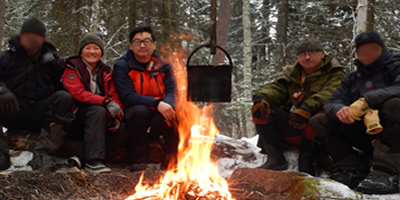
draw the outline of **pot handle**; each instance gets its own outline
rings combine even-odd
[[[209,48],[211,48],[211,45],[209,44],[204,44],[206,45],[202,45],[198,47],[194,50],[192,52],[189,56],[187,62],[186,66],[187,65],[188,67],[192,56],[200,49],[204,47]],[[228,58],[230,66],[232,67],[233,65],[232,60],[230,56],[227,51],[218,45],[216,45],[217,48],[223,52],[224,52],[225,56]]]

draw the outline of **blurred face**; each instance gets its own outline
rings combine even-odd
[[[357,49],[357,55],[358,59],[361,63],[365,65],[369,65],[371,64],[379,58],[383,51],[383,47],[380,45],[376,43],[367,43],[360,45]]]
[[[314,71],[319,68],[321,64],[321,60],[324,58],[325,54],[325,52],[323,51],[306,51],[308,52],[303,52],[299,54],[298,53],[297,59],[299,63],[304,69],[306,72],[309,71]]]
[[[151,34],[147,32],[140,32],[142,33],[137,33],[132,39],[129,44],[130,49],[132,50],[136,59],[140,62],[144,63],[150,61],[152,54],[156,47],[156,42],[152,40]]]
[[[93,67],[95,67],[100,60],[102,56],[102,51],[100,47],[96,44],[92,43],[85,45],[82,50],[80,55],[87,63]]]
[[[25,51],[28,56],[34,56],[42,47],[46,39],[45,37],[39,34],[35,33],[21,33],[19,37],[21,46]]]

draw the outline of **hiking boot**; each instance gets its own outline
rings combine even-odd
[[[302,172],[307,173],[313,176],[315,176],[315,168],[313,160],[314,160],[314,154],[311,152],[300,152],[299,158],[298,159],[298,163],[299,171]]]
[[[272,145],[265,145],[266,149],[268,153],[268,157],[266,162],[262,165],[256,168],[275,170],[286,170],[288,167],[288,163],[285,158],[281,149],[273,147]]]
[[[41,151],[34,151],[32,160],[28,163],[32,168],[33,170],[40,169],[47,169],[52,171],[56,169],[57,164],[54,157],[53,157],[49,155],[45,152]]]
[[[82,167],[82,165],[80,160],[77,156],[73,155],[75,156],[70,157],[67,162],[68,162],[68,164],[70,168],[74,167],[78,167],[76,168],[81,169]]]
[[[355,190],[366,194],[384,194],[399,193],[400,191],[399,192],[398,176],[395,174],[386,172],[382,170],[375,170],[373,169],[364,180],[361,181],[358,185]]]
[[[5,170],[9,168],[11,164],[10,159],[9,153],[7,151],[6,153],[0,154],[0,170]]]
[[[105,166],[102,161],[98,161],[96,160],[94,161],[89,161],[85,164],[85,168],[89,171],[93,172],[94,173],[107,173],[111,172],[111,169]]]
[[[140,171],[144,171],[147,167],[147,163],[134,163],[136,164],[131,164],[129,167],[129,168],[131,172]]]
[[[354,189],[362,180],[366,178],[368,174],[368,170],[364,170],[351,168],[335,168],[332,173],[330,177],[332,179],[343,184],[347,185],[349,188]]]

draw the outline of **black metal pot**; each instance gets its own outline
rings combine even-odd
[[[210,48],[210,45],[202,45],[193,51],[188,58],[187,63],[188,94],[188,100],[194,101],[211,102],[231,102],[231,87],[232,67],[233,67],[231,58],[227,52],[220,46],[215,46],[220,50],[225,53],[225,56],[229,59],[229,64],[215,65],[191,65],[190,62],[192,56],[200,49],[205,47]]]

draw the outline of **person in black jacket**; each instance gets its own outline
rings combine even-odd
[[[6,93],[13,97],[15,97],[16,101],[10,101],[9,98],[0,98],[0,124],[8,129],[17,130],[26,130],[34,133],[38,133],[44,125],[46,117],[49,116],[49,112],[56,114],[61,107],[57,105],[63,104],[63,94],[57,92],[62,86],[60,82],[60,78],[62,73],[62,61],[59,57],[55,47],[50,43],[46,41],[46,29],[44,24],[35,17],[31,17],[23,23],[20,33],[9,41],[9,49],[0,53],[0,83],[2,81],[1,94]],[[8,150],[3,133],[0,133],[0,148],[2,153]],[[0,165],[4,162],[0,158]]]
[[[348,74],[342,79],[342,83],[324,107],[325,113],[317,115],[310,119],[310,123],[317,137],[322,143],[325,149],[335,162],[335,166],[330,177],[364,193],[394,193],[399,192],[397,176],[399,172],[400,162],[400,120],[397,114],[400,109],[400,56],[389,53],[379,34],[375,32],[363,32],[357,36],[355,40],[357,57],[355,63],[357,70]],[[372,157],[372,168],[368,162]]]

